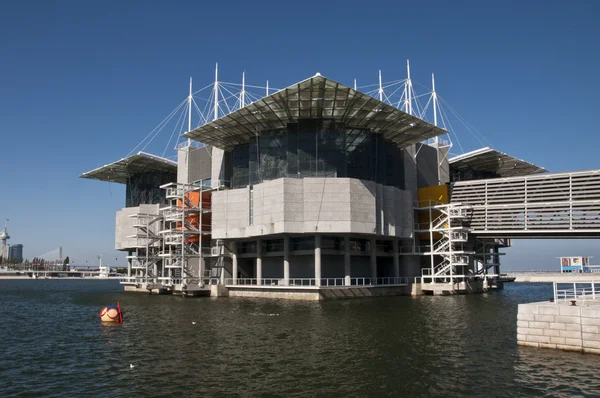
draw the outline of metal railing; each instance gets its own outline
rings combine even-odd
[[[252,278],[225,278],[225,285],[255,286],[291,286],[295,287],[302,286],[316,286],[325,287],[348,286],[384,286],[388,285],[405,286],[409,284],[409,278],[405,277],[393,277],[371,278],[320,278],[320,285],[317,284],[317,279],[313,278],[291,278],[286,281],[284,278],[264,278],[260,279]]]
[[[460,283],[466,281],[470,281],[476,279],[481,279],[480,277],[473,275],[466,275],[462,274],[458,275],[451,275],[447,274],[441,275],[430,275],[431,269],[423,269],[423,273],[420,279],[420,283],[449,283],[453,284]],[[487,275],[488,277],[492,277],[492,275]]]
[[[554,297],[554,302],[556,303],[568,301],[584,301],[595,300],[597,297],[600,298],[600,282],[582,282],[564,283],[553,281]]]

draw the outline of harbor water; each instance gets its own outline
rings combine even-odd
[[[0,329],[0,396],[169,396],[173,395],[208,396],[214,395],[241,396],[269,395],[282,396],[585,396],[600,395],[600,356],[516,346],[516,316],[518,303],[546,300],[552,296],[552,284],[508,283],[504,291],[486,294],[448,297],[389,297],[341,301],[303,302],[224,298],[191,298],[124,293],[117,281],[63,280],[0,280],[0,314],[3,320]],[[98,316],[100,308],[118,301],[124,309],[124,324],[102,324]]]

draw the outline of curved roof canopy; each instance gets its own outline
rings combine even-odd
[[[93,170],[82,174],[80,178],[94,179],[103,181],[121,183],[127,183],[129,176],[142,172],[168,172],[177,173],[177,163],[171,160],[161,157],[143,152],[138,153]]]
[[[501,177],[506,177],[521,176],[545,172],[548,170],[520,159],[511,156],[488,147],[480,149],[457,156],[449,159],[450,167],[455,170],[473,170],[487,172],[493,172],[497,174]]]
[[[446,133],[446,130],[439,128],[368,95],[317,74],[312,77],[279,91],[182,135],[225,150],[231,150],[235,145],[249,142],[261,131],[287,128],[287,123],[300,119],[313,118],[333,119],[344,123],[348,128],[367,129],[380,134],[401,148]]]

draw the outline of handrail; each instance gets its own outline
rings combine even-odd
[[[553,281],[554,299],[554,303],[569,301],[586,301],[595,300],[597,296],[600,297],[600,282],[590,281],[592,282],[561,282]]]

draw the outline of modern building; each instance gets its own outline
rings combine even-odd
[[[573,256],[569,257],[560,257],[561,273],[583,273],[600,272],[600,266],[591,264],[592,256]]]
[[[10,261],[19,262],[23,261],[23,244],[11,244],[9,247],[9,259]]]
[[[318,74],[246,105],[242,95],[239,107],[183,134],[191,140],[178,150],[178,162],[141,152],[84,174],[80,177],[126,184],[126,207],[117,212],[115,247],[128,253],[128,278],[122,282],[130,290],[257,297],[312,299],[366,296],[390,294],[457,293],[501,288],[500,249],[510,246],[512,237],[556,233],[547,220],[562,211],[543,201],[527,205],[538,192],[528,194],[527,180],[539,176],[563,182],[563,174],[540,174],[547,170],[487,147],[448,160],[448,145],[436,138],[447,131],[412,115],[410,103],[404,110]],[[600,234],[600,223],[578,230],[579,219],[571,209],[568,224],[577,233]],[[600,173],[581,176],[600,185]],[[568,184],[566,196],[576,191]],[[568,181],[575,181],[579,175],[568,175]]]

